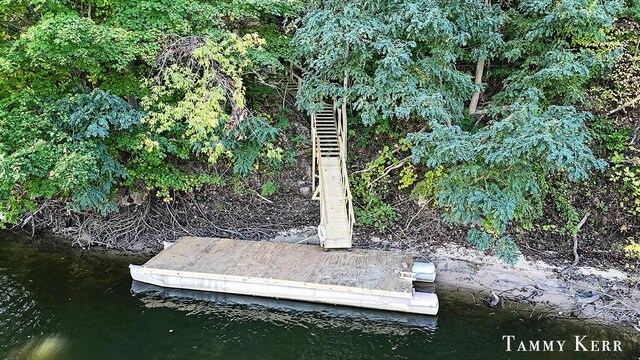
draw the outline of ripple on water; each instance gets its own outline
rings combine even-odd
[[[37,302],[26,288],[18,284],[7,271],[6,268],[1,268],[0,273],[0,336],[3,340],[0,344],[0,349],[5,352],[16,347],[23,343],[30,336],[37,333],[41,320]]]

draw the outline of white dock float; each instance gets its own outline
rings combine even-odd
[[[437,295],[430,293],[419,293],[414,291],[413,284],[412,260],[409,254],[375,250],[354,249],[350,252],[344,251],[323,251],[319,246],[209,238],[184,237],[141,266],[129,265],[133,280],[164,287],[266,297],[385,310],[431,315],[436,315],[439,307]]]

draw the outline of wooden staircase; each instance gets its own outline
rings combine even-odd
[[[341,248],[351,248],[354,219],[352,200],[346,165],[346,134],[343,130],[345,125],[342,120],[341,112],[335,108],[335,102],[331,104],[326,103],[323,109],[312,115],[312,139],[313,147],[314,199],[320,200],[321,210],[321,220],[318,231],[322,246],[326,249]]]
[[[313,193],[312,199],[320,201],[320,223],[318,227],[318,233],[322,247],[326,250],[331,249],[350,249],[352,245],[353,227],[355,220],[346,164],[346,141],[347,137],[346,104],[338,108],[335,100],[330,102],[325,102],[324,107],[311,116],[311,134],[313,157],[312,167],[313,181],[312,187]],[[292,71],[292,79],[296,79],[296,89],[300,86],[302,79]],[[293,90],[292,86],[288,85],[286,90]]]

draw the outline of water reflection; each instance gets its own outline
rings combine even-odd
[[[15,349],[9,352],[8,357],[9,360],[51,360],[63,358],[64,351],[66,347],[67,341],[65,338],[57,334],[53,334],[51,335],[32,338],[23,346],[21,348]]]
[[[190,315],[204,315],[216,314],[231,318],[238,322],[260,321],[286,327],[297,326],[307,328],[311,327],[322,329],[342,329],[372,334],[402,336],[418,330],[428,337],[437,329],[437,317],[414,314],[410,314],[363,309],[256,297],[178,289],[163,288],[134,281],[131,288],[132,292],[149,308],[170,308],[186,312]]]

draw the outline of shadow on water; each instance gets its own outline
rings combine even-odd
[[[295,323],[307,327],[312,326],[320,328],[343,328],[366,333],[381,334],[398,336],[405,335],[411,331],[422,331],[425,336],[430,336],[436,329],[438,317],[415,314],[410,314],[363,309],[266,298],[178,289],[165,288],[133,281],[131,290],[148,308],[165,307],[187,312],[191,314],[208,314],[221,313],[234,316],[235,321],[244,318],[255,319],[276,324]]]

